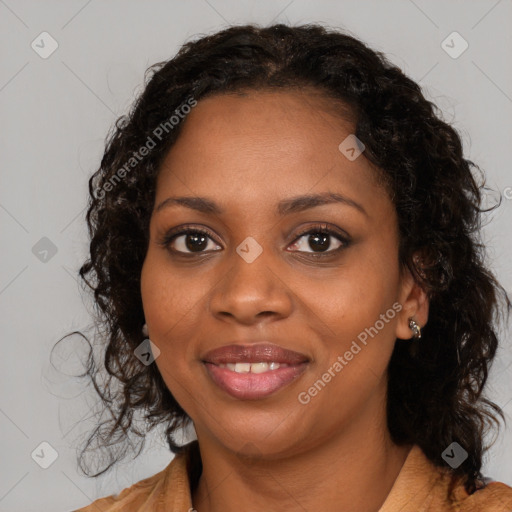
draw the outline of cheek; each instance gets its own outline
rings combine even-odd
[[[190,373],[190,367],[187,363],[187,352],[186,333],[191,334],[187,316],[197,299],[194,301],[194,285],[186,287],[180,281],[159,258],[149,253],[144,263],[141,274],[141,293],[145,318],[150,328],[150,339],[160,349],[160,354],[155,363],[168,389],[182,407],[186,410],[190,409],[189,399],[185,390],[189,387],[188,381]]]
[[[395,261],[385,261],[380,255],[374,256],[354,253],[351,258],[351,263],[339,269],[336,273],[312,287],[311,281],[306,285],[316,311],[333,327],[335,332],[353,332],[373,324],[383,312],[390,308],[396,299],[399,288],[398,274]]]
[[[329,368],[340,356],[343,360],[343,372],[347,377],[351,374],[357,381],[357,377],[366,378],[358,369],[364,368],[375,375],[381,375],[385,370],[395,342],[395,333],[396,311],[392,308],[393,302],[385,299],[380,289],[370,294],[366,288],[352,287],[347,282],[347,289],[339,293],[336,300],[332,300],[317,304],[317,314],[322,315],[322,319],[330,334],[323,337],[323,341],[325,348],[325,357],[318,361],[320,369]]]
[[[164,340],[163,333],[169,334],[174,327],[191,320],[195,310],[199,305],[201,299],[205,294],[205,282],[198,279],[187,279],[178,271],[173,272],[165,262],[164,258],[148,255],[143,267],[141,277],[141,292],[144,312],[146,320],[151,327],[151,334]]]
[[[338,271],[336,275],[315,287],[314,299],[311,303],[316,316],[322,320],[328,334],[324,339],[326,350],[326,358],[320,361],[320,366],[329,368],[339,355],[348,361],[344,374],[352,374],[355,379],[364,377],[357,368],[365,368],[378,377],[384,373],[396,339],[395,328],[397,316],[399,284],[398,262],[395,246],[383,239],[376,240],[374,248],[367,246],[353,253],[349,263]]]
[[[183,288],[174,275],[153,257],[149,254],[143,266],[141,277],[141,293],[145,318],[149,328],[149,336],[151,340],[160,350],[160,355],[156,360],[156,364],[166,384],[170,391],[180,403],[181,396],[179,383],[183,381],[183,375],[186,369],[187,351],[186,334],[191,335],[188,313],[194,304],[193,290]]]
[[[323,350],[317,351],[317,360],[312,373],[301,391],[310,399],[311,413],[320,417],[324,416],[326,411],[340,410],[340,415],[325,420],[334,424],[352,416],[367,404],[376,393],[382,393],[386,383],[386,372],[395,342],[395,332],[396,312],[393,308],[394,300],[393,287],[383,285],[384,279],[380,273],[370,274],[364,273],[367,283],[361,283],[358,273],[354,272],[351,276],[324,290],[323,300],[316,301],[313,319],[321,318],[326,334],[322,336]],[[374,286],[365,286],[371,282]]]

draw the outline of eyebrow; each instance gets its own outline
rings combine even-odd
[[[279,215],[283,216],[303,211],[318,206],[335,203],[342,204],[355,208],[366,216],[369,215],[361,204],[347,197],[337,193],[327,193],[301,195],[283,200],[278,203],[277,211]],[[219,215],[223,213],[223,209],[210,199],[206,197],[184,196],[180,197],[169,197],[157,205],[154,211],[158,212],[167,207],[174,205],[179,205],[202,213]]]
[[[278,213],[283,216],[289,214],[303,211],[310,208],[322,205],[337,203],[353,207],[368,217],[368,214],[362,205],[352,199],[340,194],[327,192],[325,193],[304,195],[295,197],[281,201],[278,205]]]

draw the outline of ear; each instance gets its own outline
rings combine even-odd
[[[409,326],[409,318],[413,318],[421,328],[425,326],[428,320],[429,304],[428,298],[425,291],[414,279],[409,269],[406,269],[401,279],[399,294],[399,302],[402,306],[402,310],[398,313],[398,320],[396,324],[396,330],[395,334],[397,338],[406,340],[412,338],[413,334]]]

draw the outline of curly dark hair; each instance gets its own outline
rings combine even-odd
[[[171,452],[181,451],[174,435],[191,421],[167,388],[155,364],[145,366],[133,353],[144,337],[140,333],[144,321],[139,278],[149,243],[149,223],[154,203],[156,180],[162,160],[178,137],[186,110],[183,106],[211,95],[259,90],[310,89],[333,101],[332,110],[345,117],[344,104],[355,126],[355,135],[366,145],[364,156],[374,165],[396,209],[399,227],[399,262],[402,270],[409,269],[430,300],[429,318],[420,342],[397,340],[388,371],[388,429],[396,444],[415,443],[435,465],[446,467],[441,453],[455,440],[468,452],[468,458],[452,472],[463,479],[467,490],[474,493],[480,478],[485,434],[503,418],[502,410],[482,394],[497,347],[497,326],[502,304],[508,317],[512,303],[501,285],[484,264],[485,248],[481,240],[485,180],[478,166],[464,158],[461,140],[455,129],[441,119],[439,109],[424,97],[419,86],[379,53],[352,36],[318,24],[294,26],[280,24],[267,27],[253,25],[235,26],[184,44],[174,58],[151,66],[146,73],[145,87],[128,114],[120,117],[109,134],[100,167],[90,179],[87,221],[90,237],[90,257],[80,268],[81,279],[94,292],[95,310],[104,345],[100,362],[90,354],[85,375],[90,376],[106,412],[79,455],[82,470],[91,475],[84,458],[95,445],[107,449],[108,461],[93,476],[101,475],[126,454],[125,442],[135,435],[144,444],[144,434],[162,424]],[[159,142],[142,158],[130,159],[158,133]],[[472,171],[479,170],[480,180]]]

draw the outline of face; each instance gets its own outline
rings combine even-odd
[[[202,99],[187,117],[179,138],[167,155],[158,177],[154,210],[150,221],[150,241],[141,276],[142,299],[150,339],[161,351],[156,363],[168,388],[193,421],[200,442],[208,439],[237,452],[255,450],[272,458],[302,451],[335,436],[371,423],[382,424],[385,412],[386,370],[396,339],[412,337],[407,318],[412,315],[423,326],[425,309],[409,274],[399,274],[397,218],[393,204],[364,155],[349,159],[338,147],[355,130],[351,123],[329,112],[329,101],[305,92],[252,92],[245,95],[223,95]]]

